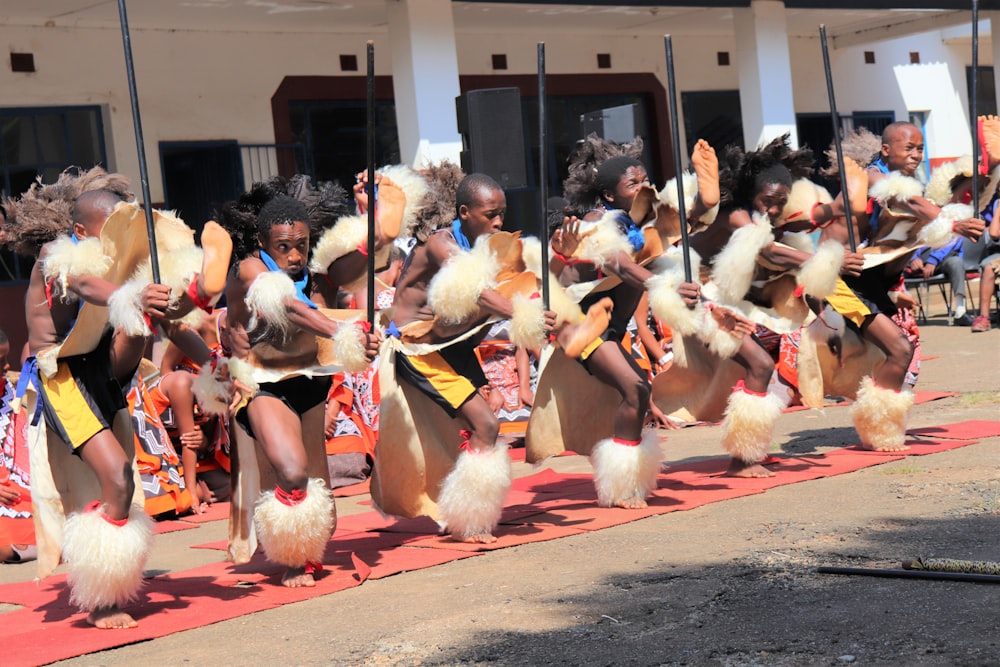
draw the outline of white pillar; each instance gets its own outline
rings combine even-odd
[[[1000,98],[1000,11],[990,11],[981,13],[981,17],[989,19],[990,25],[990,36],[992,60],[994,77],[994,89]],[[980,40],[983,37],[982,20],[980,23]]]
[[[458,132],[455,99],[460,93],[456,44],[451,0],[388,0],[386,4],[391,46],[393,82],[401,161],[414,167],[420,167],[430,161],[438,161],[446,158],[458,163],[462,146]]]
[[[735,43],[739,82],[742,119],[746,149],[752,150],[762,143],[766,143],[788,131],[793,147],[798,145],[792,86],[792,80],[784,4],[776,0],[752,0],[750,7],[733,9],[733,20],[735,28]]]

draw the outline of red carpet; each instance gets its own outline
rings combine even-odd
[[[139,602],[127,608],[141,623],[137,630],[97,631],[86,625],[84,614],[69,606],[64,574],[39,583],[0,585],[0,601],[25,606],[3,616],[4,665],[38,665],[157,637],[353,587],[370,578],[380,578],[474,556],[485,551],[580,534],[662,514],[762,492],[774,487],[840,474],[912,455],[923,455],[973,444],[977,438],[1000,436],[1000,421],[974,421],[911,430],[906,452],[876,453],[850,447],[821,454],[781,457],[769,468],[777,474],[771,478],[741,479],[722,477],[728,463],[725,456],[665,467],[646,509],[597,508],[590,474],[561,474],[549,469],[515,480],[497,532],[498,540],[488,545],[458,543],[437,534],[437,523],[425,518],[396,521],[371,512],[342,517],[324,558],[325,571],[314,588],[287,589],[280,586],[281,568],[256,555],[250,564],[238,566],[223,562],[150,578]],[[228,503],[213,506],[217,519],[228,517]],[[199,547],[225,550],[225,540]],[[205,522],[211,513],[182,520]]]

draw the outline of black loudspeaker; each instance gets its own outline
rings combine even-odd
[[[462,137],[461,167],[467,173],[479,172],[492,176],[505,190],[527,187],[527,174],[524,147],[520,93],[518,88],[499,88],[468,91],[456,99],[458,131]]]

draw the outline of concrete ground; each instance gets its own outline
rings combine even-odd
[[[1000,588],[985,584],[817,574],[821,564],[886,569],[918,555],[1000,561],[1000,437],[964,448],[891,462],[843,475],[775,488],[764,493],[658,516],[578,536],[520,546],[364,584],[356,588],[154,640],[58,663],[67,665],[206,664],[287,665],[582,665],[1000,665]],[[939,356],[924,363],[918,390],[957,391],[962,395],[914,407],[910,428],[972,420],[1000,420],[1000,330],[971,334],[968,328],[947,327],[940,303],[931,303],[931,320],[921,327],[925,356]],[[857,442],[845,407],[783,414],[775,433],[776,448],[790,454],[827,451]],[[149,570],[182,570],[223,558],[220,552],[187,547],[226,537],[224,521],[160,536]],[[668,463],[720,455],[718,426],[669,432],[665,446]],[[545,464],[563,472],[590,472],[584,457],[563,457]],[[0,583],[33,578],[33,565],[0,566]],[[337,500],[341,515],[368,510],[361,498]],[[516,463],[516,475],[531,474],[533,467]]]

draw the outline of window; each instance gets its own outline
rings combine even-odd
[[[45,183],[52,183],[63,170],[71,166],[78,166],[85,169],[106,163],[102,116],[99,106],[81,106],[77,107],[44,107],[0,108],[0,191],[14,198],[27,190],[39,175]],[[4,249],[0,255],[0,283],[27,281],[32,260],[17,257]]]
[[[990,66],[978,66],[977,89],[977,107],[976,111],[979,116],[988,115],[997,115],[997,109],[994,72],[994,67]],[[966,67],[967,83],[967,96],[971,100],[972,76],[972,67]]]

